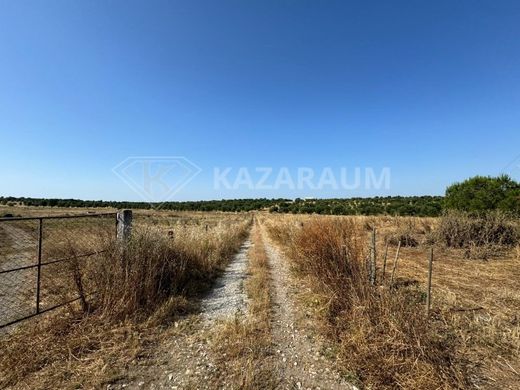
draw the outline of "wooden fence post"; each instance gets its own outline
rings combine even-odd
[[[128,240],[130,237],[132,226],[132,218],[133,220],[132,210],[122,210],[117,212],[117,239],[124,242]]]
[[[370,270],[370,283],[371,285],[375,285],[376,281],[376,228],[373,228],[372,235],[371,249]]]
[[[427,298],[426,307],[427,315],[429,315],[431,306],[431,292],[432,274],[433,254],[433,247],[431,247],[430,250],[429,256],[428,277],[427,294]]]
[[[39,218],[38,237],[38,243],[37,262],[38,260],[37,267],[37,276],[36,297],[36,314],[40,314],[40,310],[41,278],[42,251],[43,241],[43,218]]]
[[[393,285],[395,272],[396,272],[397,264],[398,261],[401,244],[401,240],[399,240],[396,254],[392,271],[390,285]]]

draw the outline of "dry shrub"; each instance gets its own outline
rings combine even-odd
[[[439,314],[430,318],[425,316],[423,294],[415,287],[401,287],[390,290],[383,287],[373,287],[369,285],[366,267],[366,247],[364,226],[352,219],[331,220],[315,219],[294,232],[295,236],[289,241],[288,254],[295,264],[295,269],[310,280],[317,295],[324,296],[325,307],[322,312],[328,332],[338,343],[345,369],[370,388],[408,388],[421,389],[462,387],[466,385],[463,364],[455,358],[456,341],[451,331]]]
[[[417,239],[413,236],[411,232],[407,231],[403,231],[395,234],[391,234],[388,238],[388,243],[391,245],[398,245],[399,242],[401,242],[401,246],[406,247],[415,247],[419,245],[419,243]]]
[[[410,218],[396,218],[395,222],[396,226],[395,231],[387,237],[388,243],[391,245],[398,245],[399,242],[401,242],[401,246],[406,247],[415,247],[419,245],[418,234],[424,234],[427,232],[428,228],[424,225],[418,228],[414,219]]]
[[[438,241],[449,247],[465,249],[465,255],[469,258],[486,258],[501,253],[502,249],[514,247],[519,241],[520,237],[517,221],[508,214],[501,212],[489,212],[481,214],[470,214],[463,212],[455,211],[451,211],[446,213],[442,216],[437,230],[435,234]]]
[[[364,218],[363,216],[364,224],[364,229],[367,231],[371,231],[378,226],[381,221],[379,221],[377,217],[371,216],[365,216]]]
[[[0,339],[0,388],[21,383],[21,387],[40,388],[73,388],[80,383],[87,387],[98,387],[116,379],[133,359],[144,350],[146,343],[158,333],[157,327],[166,324],[178,315],[194,309],[189,300],[190,296],[206,288],[245,239],[250,222],[243,220],[236,224],[218,226],[207,232],[202,227],[193,227],[176,232],[174,239],[169,239],[162,231],[148,227],[135,229],[129,242],[125,246],[113,241],[105,243],[106,251],[85,262],[77,269],[78,262],[63,263],[64,268],[72,268],[73,286],[79,287],[76,279],[80,278],[83,292],[90,304],[87,312],[73,305],[69,306],[69,313],[53,312],[48,316],[37,321],[25,323]]]

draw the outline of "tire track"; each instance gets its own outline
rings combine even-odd
[[[304,327],[301,320],[302,312],[295,302],[296,287],[290,273],[286,259],[267,238],[267,234],[263,231],[265,247],[272,271],[272,284],[274,305],[273,310],[273,340],[277,358],[277,364],[280,377],[278,389],[356,389],[356,387],[347,382],[334,368],[332,363],[322,354],[326,347],[322,341],[313,335],[308,327]]]

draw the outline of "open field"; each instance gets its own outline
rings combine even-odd
[[[177,1],[1,0],[0,9],[0,390],[520,390],[520,1]]]
[[[74,304],[21,324],[0,339],[3,354],[0,360],[1,386],[18,383],[22,386],[45,388],[69,386],[82,381],[88,387],[99,386],[124,368],[131,356],[130,350],[137,351],[150,340],[146,337],[141,338],[138,332],[171,320],[177,314],[189,311],[195,297],[207,290],[245,238],[252,217],[245,214],[216,217],[210,214],[199,215],[165,216],[159,213],[156,218],[135,214],[132,242],[124,250],[114,242],[115,222],[110,222],[111,238],[103,236],[102,224],[84,223],[87,218],[67,220],[60,234],[46,236],[50,260],[66,253],[58,251],[66,249],[72,251],[98,249],[101,243],[104,252],[83,261],[79,259],[54,267],[47,280],[42,276],[43,305],[47,303],[46,299],[68,293],[79,294],[84,305]],[[23,290],[24,298],[17,307],[33,302],[35,292]],[[30,286],[34,275],[16,281],[16,286]],[[8,246],[20,239],[20,234],[14,234],[13,239],[2,246]],[[84,228],[80,234],[66,235],[80,226]],[[16,214],[35,215],[34,211],[24,209]],[[118,348],[107,347],[117,340]],[[78,288],[77,277],[81,278],[81,292]],[[88,372],[99,372],[99,376],[91,376]],[[123,333],[122,338],[117,336],[119,328]],[[84,363],[72,364],[78,358]],[[40,215],[48,213],[40,208]],[[102,364],[97,369],[91,364]],[[64,248],[63,242],[71,244]],[[45,380],[39,379],[43,373]]]
[[[514,389],[520,380],[520,325],[517,312],[520,302],[520,251],[518,245],[493,247],[493,252],[474,247],[448,248],[439,234],[443,220],[436,218],[359,217],[229,213],[139,211],[134,214],[134,235],[123,254],[113,242],[113,223],[83,223],[74,218],[54,227],[50,224],[45,259],[102,246],[108,251],[77,265],[88,307],[76,303],[19,325],[1,337],[0,346],[5,352],[0,359],[1,386],[41,388],[56,387],[177,388],[347,388],[351,386],[374,388],[495,388]],[[1,229],[3,265],[21,256],[28,260],[34,252],[34,228],[22,226]],[[50,298],[78,292],[73,266],[52,273],[44,288],[44,306]],[[376,284],[371,287],[367,265],[372,229],[376,229]],[[433,247],[432,312],[426,316],[425,303],[429,249]],[[20,208],[17,215],[63,214],[63,210]],[[34,292],[17,290],[15,298],[31,305]],[[394,260],[399,244],[399,258],[394,272]],[[230,291],[241,299],[225,298]],[[388,260],[383,273],[384,254]]]
[[[435,386],[515,389],[520,381],[520,325],[517,312],[520,302],[520,252],[518,247],[503,248],[490,258],[468,258],[466,249],[447,248],[441,243],[435,241],[434,236],[439,224],[438,218],[343,217],[271,216],[265,219],[272,235],[284,247],[296,268],[304,267],[297,274],[309,283],[314,293],[306,298],[309,304],[319,302],[324,306],[317,309],[321,313],[324,329],[347,353],[342,358],[346,367],[360,377],[379,388],[393,383],[385,375],[395,367],[406,364],[406,355],[396,354],[395,346],[386,345],[386,352],[378,350],[385,338],[396,337],[389,333],[383,334],[381,340],[374,334],[356,335],[361,339],[345,342],[357,329],[337,323],[339,317],[344,322],[353,321],[329,306],[341,291],[335,290],[335,280],[317,280],[316,273],[309,275],[302,255],[334,256],[334,250],[341,254],[342,240],[351,241],[359,237],[367,250],[359,255],[367,259],[371,232],[376,227],[378,242],[377,284],[382,286],[380,299],[385,299],[385,290],[394,295],[386,305],[391,305],[398,293],[409,291],[411,297],[419,293],[419,299],[402,325],[397,320],[392,326],[412,325],[414,316],[424,316],[426,287],[428,274],[428,251],[433,246],[434,254],[432,285],[432,312],[430,324],[440,321],[445,332],[449,333],[452,340],[445,340],[452,352],[449,365],[459,371],[452,373],[454,381],[447,381],[444,372],[436,379],[421,384],[419,371],[396,372],[405,388],[429,388]],[[395,275],[394,290],[388,290],[397,247],[395,237],[401,237],[410,246],[401,246]],[[354,358],[351,354],[364,349],[360,343],[370,347],[361,361],[353,364]],[[385,242],[389,242],[386,271],[383,281],[382,264],[386,247]],[[348,283],[348,277],[341,277],[341,269],[335,269],[338,275],[322,276],[327,278],[340,277],[340,284]],[[424,358],[423,351],[418,351],[414,366]],[[331,266],[324,263],[309,269],[322,269]],[[418,328],[413,331],[427,335],[427,329]],[[436,363],[429,362],[432,372],[439,368]],[[385,318],[374,319],[380,328]],[[417,342],[426,343],[428,337],[435,338],[435,333]],[[380,309],[379,316],[392,314]],[[357,230],[354,238],[348,230]],[[339,237],[338,243],[327,241],[335,238]],[[340,315],[333,320],[326,315]],[[332,233],[326,231],[330,228],[339,230]],[[318,240],[313,250],[312,239]],[[395,315],[405,315],[401,309]],[[313,228],[318,236],[313,238]],[[375,332],[367,327],[366,332]],[[307,252],[302,245],[308,245]],[[428,370],[421,374],[427,376]]]

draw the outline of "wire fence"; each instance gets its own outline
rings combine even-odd
[[[10,218],[0,218],[0,329],[81,299],[84,295],[82,290],[89,287],[82,285],[81,276],[82,270],[90,264],[97,256],[105,251],[107,243],[114,239],[122,228],[118,223],[121,218],[119,213],[112,213],[72,215],[62,216]]]

